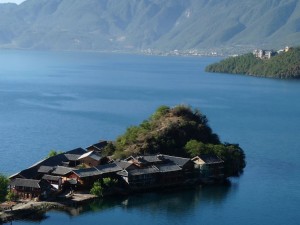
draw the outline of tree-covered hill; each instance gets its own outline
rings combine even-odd
[[[295,48],[291,48],[288,52],[281,53],[269,59],[263,59],[257,58],[251,53],[236,57],[230,57],[221,61],[217,63],[212,64],[206,67],[207,72],[227,73],[236,74],[244,74],[256,76],[265,77],[285,79],[291,79],[300,78],[300,47]]]
[[[198,110],[194,110],[186,106],[180,105],[172,108],[165,106],[160,106],[157,110],[149,119],[144,121],[138,126],[129,127],[125,133],[117,138],[116,142],[107,146],[106,150],[107,154],[114,154],[114,158],[124,158],[131,155],[148,154],[154,154],[158,153],[186,157],[193,157],[202,154],[214,153],[225,161],[225,166],[226,176],[239,175],[245,166],[245,156],[243,150],[236,144],[221,143],[218,136],[212,130],[209,126],[207,118]]]

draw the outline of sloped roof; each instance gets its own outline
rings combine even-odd
[[[127,177],[128,176],[128,172],[126,170],[122,170],[122,171],[117,172],[118,175]]]
[[[82,178],[86,177],[97,176],[101,175],[101,172],[94,167],[93,168],[89,168],[74,170],[73,171],[75,174]]]
[[[18,173],[9,177],[11,179],[18,176],[28,179],[31,179],[36,177],[38,172],[38,169],[42,166],[48,166],[53,167],[59,165],[61,165],[63,161],[67,161],[67,159],[63,153],[56,155],[42,160],[36,163],[30,167],[26,169],[25,169]]]
[[[144,160],[150,163],[156,163],[161,162],[163,161],[163,157],[162,159],[161,155],[144,155],[146,156],[142,156]]]
[[[49,173],[54,170],[54,167],[50,166],[40,166],[38,170],[39,173]]]
[[[121,160],[117,160],[116,162],[115,160],[115,164],[116,164],[123,169],[126,169],[131,166],[135,164],[131,163]]]
[[[217,156],[212,154],[202,154],[204,155],[200,155],[199,158],[203,160],[206,164],[210,164],[223,163],[224,161]]]
[[[111,163],[109,164],[101,165],[96,167],[101,173],[102,174],[108,173],[117,172],[122,170],[122,168],[115,163]]]
[[[187,164],[190,160],[190,158],[186,158],[173,156],[167,155],[163,155],[164,158],[167,159],[172,162],[176,164],[181,167],[182,167]]]
[[[65,152],[65,154],[70,154],[81,155],[87,152],[87,150],[82,148],[78,148]]]
[[[94,153],[96,152],[93,151],[89,151],[91,152],[87,152],[82,155],[78,158],[78,160],[83,159],[89,157],[97,161],[100,161],[101,157],[98,155]]]
[[[140,175],[151,174],[158,173],[159,172],[158,168],[154,167],[147,167],[149,168],[136,169],[127,171],[129,175]]]
[[[73,171],[75,174],[82,178],[85,177],[98,176],[103,174],[117,172],[122,171],[122,168],[117,165],[118,164],[112,163],[110,164],[100,165],[100,166],[89,168],[74,170]]]
[[[25,187],[36,188],[40,188],[40,180],[28,179],[17,178],[11,182],[10,185],[12,186]]]
[[[156,166],[159,170],[161,172],[171,172],[180,171],[183,169],[177,165],[173,163],[167,163],[169,164],[164,164],[156,165]]]
[[[66,158],[70,161],[77,161],[80,156],[81,155],[73,154],[65,154]]]
[[[135,157],[131,156],[126,159],[126,161],[133,160],[137,161],[137,162],[146,164],[148,163],[152,164],[159,163],[163,161],[163,157],[160,156],[162,155],[140,155],[142,156],[137,156]]]
[[[60,176],[56,176],[45,174],[42,178],[43,180],[58,181],[62,178]]]
[[[53,172],[52,173],[52,174],[59,175],[65,175],[69,173],[73,170],[73,168],[60,166],[57,166]]]
[[[87,147],[87,149],[95,147],[93,148],[96,148],[98,150],[102,150],[108,143],[108,141],[101,141],[99,142],[94,144]]]
[[[63,162],[69,161],[67,157],[66,158],[66,154],[70,154],[81,155],[87,152],[82,148],[77,148],[60,154],[47,158],[46,158],[36,163],[28,168],[21,171],[9,177],[11,179],[15,178],[16,177],[20,177],[28,179],[31,179],[36,177],[39,169],[42,166],[48,166],[53,167],[58,166],[63,164]]]
[[[88,152],[85,149],[81,148],[77,148],[75,149],[74,149],[65,153],[66,158],[70,161],[77,161],[80,156]]]

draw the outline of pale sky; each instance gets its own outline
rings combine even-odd
[[[7,2],[15,3],[19,4],[25,1],[26,0],[0,0],[0,3],[9,3]]]

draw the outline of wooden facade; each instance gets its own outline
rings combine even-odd
[[[190,160],[191,159],[158,154],[160,155],[141,156],[135,157],[132,156],[125,159],[125,162],[129,164],[123,171],[118,173],[128,185],[132,189],[139,189],[159,187],[177,186],[194,182],[196,181],[194,163]],[[133,164],[136,168],[132,168]],[[130,165],[132,169],[127,169],[130,168]]]
[[[176,186],[193,184],[200,181],[207,182],[224,179],[224,162],[216,156],[212,155],[201,155],[192,159],[161,154],[153,155],[131,156],[124,160],[119,160],[109,163],[101,164],[103,158],[94,150],[89,151],[79,148],[44,160],[21,172],[10,177],[12,181],[10,187],[19,197],[24,199],[38,198],[43,195],[44,196],[52,189],[61,190],[65,188],[76,188],[88,190],[91,188],[95,181],[108,177],[116,180],[123,181],[124,186],[133,190],[138,190]],[[78,164],[83,164],[87,168],[80,168]]]
[[[16,194],[19,198],[24,199],[29,199],[45,197],[49,194],[51,190],[51,186],[47,181],[41,180],[27,179],[17,178],[12,181],[11,182],[9,186],[10,190]]]

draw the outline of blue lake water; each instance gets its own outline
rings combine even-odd
[[[242,76],[221,74],[209,74],[204,72],[205,66],[220,59],[216,58],[170,57],[92,53],[7,51],[0,50],[0,172],[9,175],[27,167],[44,157],[51,149],[67,151],[80,146],[85,147],[102,139],[114,139],[125,131],[128,126],[138,124],[146,118],[159,106],[163,104],[171,106],[178,104],[187,104],[199,109],[208,117],[210,125],[223,141],[240,144],[247,156],[247,166],[243,175],[239,178],[231,178],[231,186],[221,187],[209,187],[181,192],[141,194],[122,199],[112,199],[92,204],[71,214],[60,212],[48,212],[45,219],[37,222],[27,221],[16,221],[12,224],[106,224],[181,224],[241,224],[245,225],[264,224],[280,225],[285,224],[300,224],[300,100],[300,82],[266,79]]]

